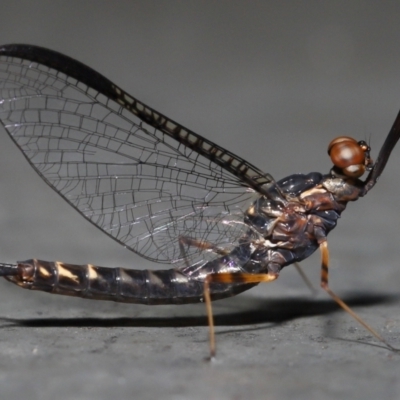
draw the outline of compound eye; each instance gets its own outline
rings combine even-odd
[[[342,169],[343,172],[346,176],[351,177],[357,178],[363,175],[366,169],[365,165],[357,164],[359,165],[351,165],[347,167]]]
[[[335,139],[328,145],[328,152],[334,165],[338,168],[342,170],[345,175],[352,177],[359,177],[365,172],[365,151],[362,146],[353,138],[343,136]]]

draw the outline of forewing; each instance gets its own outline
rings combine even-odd
[[[162,263],[175,263],[183,259],[191,263],[204,259],[200,246],[182,246],[182,238],[196,239],[199,243],[206,241],[223,249],[230,249],[243,234],[246,227],[243,223],[243,210],[248,206],[255,190],[264,193],[275,183],[270,175],[264,173],[242,159],[172,121],[128,95],[94,70],[70,58],[49,50],[27,45],[12,45],[0,47],[0,120],[6,130],[33,167],[45,181],[88,220],[123,245],[146,258]]]

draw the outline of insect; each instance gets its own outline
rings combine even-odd
[[[278,181],[243,159],[175,122],[132,97],[94,70],[75,60],[59,53],[32,45],[6,45],[0,47],[0,120],[6,131],[31,165],[47,184],[89,221],[116,241],[145,258],[163,264],[170,264],[172,268],[153,271],[104,267],[32,260],[10,264],[0,263],[0,275],[19,287],[87,298],[146,304],[178,304],[205,301],[210,329],[210,356],[216,354],[211,301],[235,295],[260,283],[275,281],[283,267],[301,261],[320,248],[322,256],[321,286],[337,303],[390,349],[395,350],[384,338],[356,315],[328,286],[329,255],[326,236],[335,226],[347,203],[365,195],[377,182],[400,135],[400,112],[374,164],[367,143],[347,137],[336,138],[330,143],[328,151],[334,165],[329,173],[294,174]],[[358,179],[366,172],[370,172],[364,181]]]

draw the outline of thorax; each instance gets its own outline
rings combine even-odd
[[[245,214],[245,221],[254,233],[255,243],[266,246],[292,249],[316,244],[317,239],[314,233],[316,225],[327,234],[334,228],[341,213],[345,208],[348,201],[357,200],[361,192],[361,182],[356,179],[346,179],[332,175],[324,175],[317,173],[311,173],[307,175],[301,174],[292,175],[276,182],[283,196],[277,197],[275,191],[273,196],[260,196],[248,209]]]

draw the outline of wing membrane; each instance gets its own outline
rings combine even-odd
[[[49,50],[27,45],[12,45],[0,47],[0,121],[33,167],[46,182],[87,219],[120,243],[144,257],[158,262],[169,263],[179,262],[183,257],[178,239],[186,237],[209,242],[224,248],[232,247],[246,228],[243,222],[243,211],[248,205],[255,191],[265,193],[275,183],[270,175],[264,173],[242,159],[176,123],[131,97],[97,72],[70,58]],[[200,249],[193,246],[185,249],[185,256],[192,264],[205,258]]]

